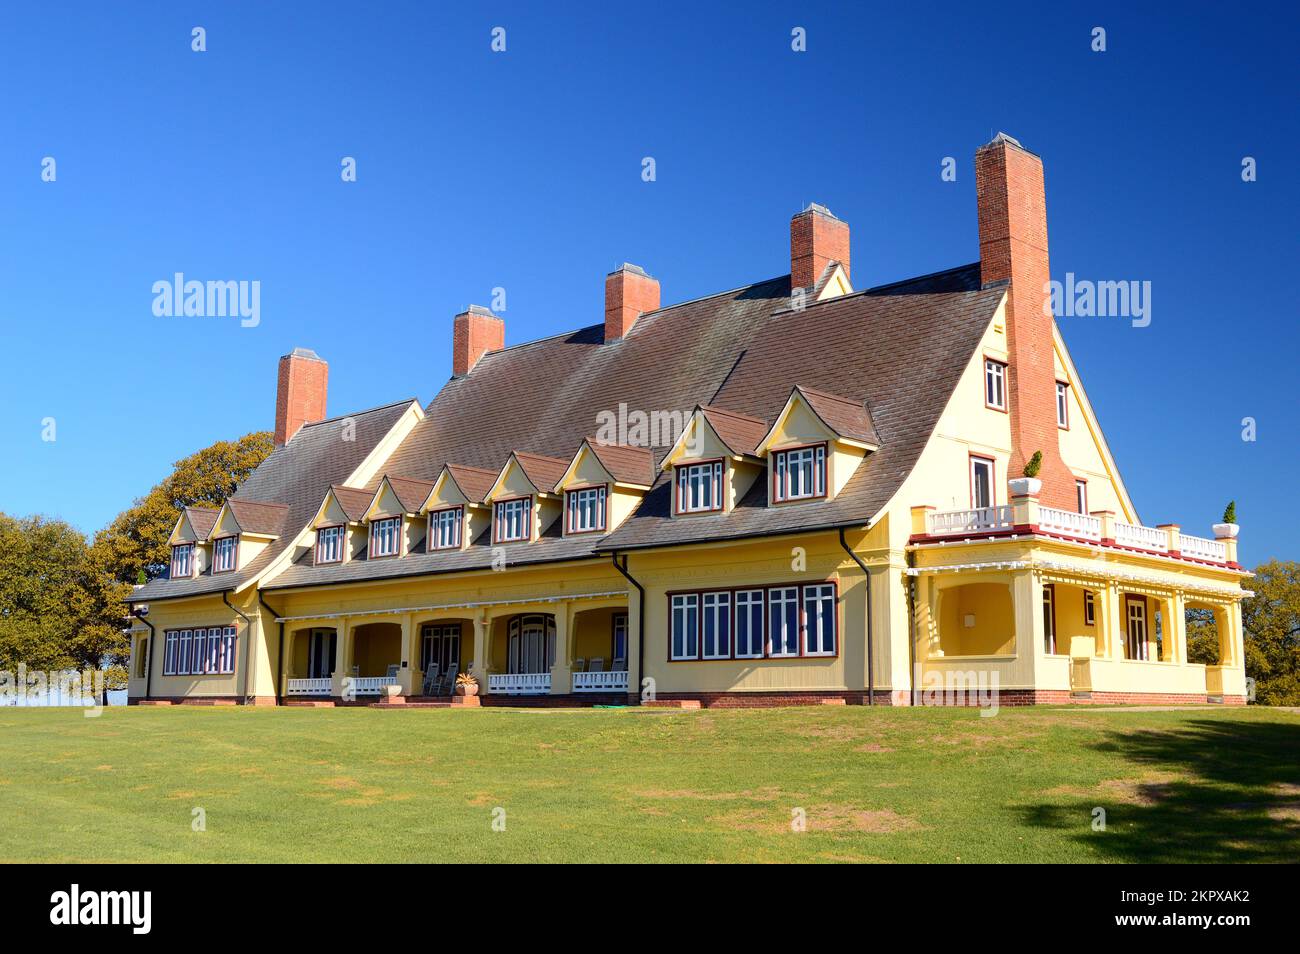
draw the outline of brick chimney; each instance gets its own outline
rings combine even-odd
[[[791,289],[806,288],[814,285],[829,261],[839,261],[847,275],[850,270],[850,236],[848,224],[838,219],[825,207],[811,202],[803,211],[792,217],[790,225],[791,267]]]
[[[486,308],[476,305],[469,305],[466,311],[455,316],[453,335],[453,374],[458,377],[467,374],[484,354],[504,348],[504,321]]]
[[[657,310],[660,306],[660,286],[658,280],[650,276],[641,267],[625,263],[606,276],[605,289],[605,326],[604,341],[609,342],[617,340],[626,335],[640,314]]]
[[[1074,478],[1059,453],[1053,345],[1054,321],[1048,308],[1049,265],[1043,164],[1040,158],[1024,149],[1016,139],[1001,133],[976,152],[975,162],[982,283],[1010,280],[1006,311],[1009,360],[1008,375],[1008,407],[1013,438],[1009,476],[1019,476],[1026,461],[1038,450],[1043,452],[1041,502],[1048,506],[1072,511],[1076,505]]]
[[[326,419],[328,364],[309,348],[295,348],[291,353],[283,356],[279,360],[274,444],[279,447],[291,440],[303,425]]]

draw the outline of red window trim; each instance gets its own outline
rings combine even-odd
[[[196,545],[192,542],[182,544],[172,545],[171,550],[171,560],[169,566],[169,579],[182,578],[193,578],[196,564]],[[176,551],[182,548],[188,548],[189,554],[190,572],[180,577],[175,576],[176,560]]]
[[[346,545],[346,525],[329,525],[317,528],[316,552],[315,554],[314,565],[330,565],[343,562],[344,548]],[[333,560],[322,560],[320,557],[320,548],[321,544],[320,535],[321,530],[339,529],[343,531],[340,538],[339,557]]]
[[[239,555],[238,534],[228,534],[213,538],[212,573],[220,573],[233,572],[237,571]],[[232,538],[235,541],[233,549],[233,562],[232,566],[226,569],[219,568],[218,551],[218,542]]]
[[[1083,499],[1084,509],[1079,512],[1085,515],[1089,513],[1089,498],[1088,479],[1075,477],[1076,495],[1076,507],[1077,505],[1078,490],[1080,483],[1083,487]]]
[[[983,358],[984,364],[982,368],[981,383],[983,398],[985,407],[1003,413],[1009,413],[1009,365],[1008,361],[985,354]],[[1002,389],[1003,405],[999,406],[988,402],[988,370],[987,366],[989,362],[1000,365],[1003,369],[1002,380]]]
[[[606,484],[587,484],[566,488],[564,494],[564,518],[565,536],[593,533],[606,533],[608,518],[608,505],[610,493]],[[605,488],[604,498],[601,502],[598,527],[587,530],[577,530],[572,527],[570,521],[569,496],[584,490],[600,489]]]
[[[770,661],[837,659],[841,656],[843,626],[837,579],[808,580],[768,584],[758,584],[729,587],[713,587],[672,590],[665,593],[667,609],[666,661],[670,663],[713,662],[764,660]],[[831,585],[835,609],[834,653],[808,653],[806,644],[807,626],[804,587]],[[772,655],[769,591],[796,587],[799,625],[799,649],[796,655]],[[736,622],[735,617],[736,593],[763,590],[763,653],[759,656],[737,656],[735,652],[736,642]],[[729,655],[705,658],[703,654],[703,595],[729,592]],[[672,628],[673,596],[695,595],[697,599],[697,654],[693,657],[674,657]]]
[[[674,515],[690,516],[699,514],[720,512],[725,509],[725,500],[726,464],[724,458],[709,458],[705,459],[686,461],[674,464],[673,478],[674,490]],[[719,481],[719,489],[715,492],[719,502],[718,506],[712,506],[706,509],[686,510],[682,509],[680,471],[684,468],[719,464],[723,464]]]
[[[162,663],[162,677],[185,676],[230,676],[236,674],[238,668],[239,640],[238,626],[231,624],[219,624],[212,626],[207,625],[184,627],[163,630]],[[209,659],[224,660],[224,667],[219,661],[216,669],[201,668],[196,672],[190,662],[193,658],[194,634],[202,631],[204,642],[204,654],[200,661],[200,666],[205,668]],[[180,636],[181,632],[188,632],[190,637],[186,642],[186,659],[180,660]],[[233,630],[232,652],[229,658],[225,659],[226,630]],[[216,653],[210,648],[210,631],[219,630]],[[168,669],[167,660],[170,642],[173,665]]]
[[[1143,646],[1150,642],[1152,622],[1150,609],[1147,599],[1144,595],[1125,592],[1124,595],[1123,634],[1125,654],[1122,661],[1150,661],[1141,657],[1131,657],[1126,654],[1130,638],[1129,629],[1129,606],[1133,603],[1141,603],[1143,607],[1143,620],[1144,634]]]
[[[825,499],[829,496],[829,448],[827,442],[816,442],[808,444],[791,445],[769,450],[770,460],[769,501],[776,505],[806,502],[814,500]],[[777,498],[776,493],[776,455],[785,454],[794,451],[819,447],[824,448],[821,475],[823,488],[822,493],[791,498]],[[789,466],[787,462],[786,469],[787,484],[789,476]]]
[[[1058,429],[1069,431],[1070,427],[1069,400],[1069,392],[1070,386],[1069,382],[1057,379],[1055,382],[1058,388],[1065,388],[1064,411],[1064,423],[1061,422],[1059,414],[1057,419]],[[1053,395],[1055,400],[1059,400],[1059,392]]]
[[[369,541],[367,549],[367,559],[385,559],[401,557],[404,546],[403,535],[405,530],[403,517],[398,515],[389,515],[387,516],[378,516],[369,520]],[[397,549],[392,553],[376,554],[374,545],[376,536],[375,531],[376,525],[382,522],[397,520]]]
[[[968,452],[968,483],[971,509],[979,509],[975,501],[974,490],[974,474],[973,461],[978,459],[990,463],[990,491],[991,497],[988,506],[992,507],[997,505],[996,501],[997,493],[996,466],[996,458],[985,455]]]
[[[528,542],[532,539],[533,522],[537,505],[532,495],[523,495],[518,497],[503,498],[492,501],[492,539],[494,544],[501,543]],[[523,537],[503,539],[498,534],[497,505],[513,502],[517,500],[525,500],[534,501],[528,506]]]
[[[459,549],[463,546],[465,530],[464,521],[464,506],[452,506],[439,508],[427,512],[426,519],[426,550],[431,551],[454,550]],[[435,515],[448,512],[458,512],[458,531],[459,543],[449,546],[434,545],[435,536],[433,523]]]

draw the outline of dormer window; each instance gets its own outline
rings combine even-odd
[[[330,526],[317,529],[317,540],[315,560],[316,564],[325,564],[342,562],[343,556],[343,545],[346,529],[342,526]]]
[[[532,511],[532,497],[524,497],[499,501],[494,505],[493,542],[509,542],[527,540],[531,535]]]
[[[566,491],[566,532],[571,534],[606,530],[606,487],[602,486],[582,488]]]
[[[825,497],[827,483],[826,444],[813,445],[773,452],[773,499],[778,502]]]
[[[193,544],[173,545],[169,575],[171,579],[186,578],[192,576],[193,564]]]
[[[371,524],[370,543],[370,557],[376,557],[396,556],[400,553],[401,541],[401,517],[390,517],[373,520]]]
[[[433,550],[455,549],[461,547],[461,535],[463,520],[463,507],[455,507],[431,511],[428,516],[428,549]]]
[[[232,535],[216,539],[213,544],[213,550],[214,572],[224,572],[236,570],[238,537]]]
[[[723,510],[723,462],[718,460],[695,464],[681,465],[676,468],[676,496],[678,513],[693,513]]]

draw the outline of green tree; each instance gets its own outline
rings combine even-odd
[[[236,441],[221,441],[176,462],[172,474],[155,486],[96,535],[93,546],[96,559],[117,581],[136,584],[141,570],[149,580],[166,573],[170,555],[168,541],[182,507],[193,505],[216,507],[230,495],[274,449],[272,433],[264,431],[249,434]]]

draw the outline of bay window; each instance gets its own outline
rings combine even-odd
[[[188,543],[173,546],[171,560],[169,578],[173,579],[186,578],[192,576],[193,568],[193,544]]]
[[[383,557],[399,555],[401,547],[401,516],[376,519],[371,522],[370,541],[370,557]]]
[[[678,466],[676,472],[676,500],[678,513],[691,513],[723,510],[723,464],[721,460]]]
[[[341,562],[343,558],[343,544],[345,529],[342,525],[318,528],[315,560],[315,564],[324,564]]]
[[[571,490],[566,493],[566,533],[576,533],[602,531],[606,529],[606,489],[604,485]]]
[[[460,547],[463,521],[463,508],[455,507],[430,512],[428,516],[427,549],[434,550],[455,549]]]
[[[775,452],[773,456],[773,500],[784,501],[822,497],[826,496],[826,445],[821,444],[813,446],[797,448]]]
[[[214,541],[213,550],[214,572],[223,572],[236,570],[238,537],[233,535],[219,538]]]
[[[528,540],[531,536],[532,497],[525,497],[497,502],[494,507],[493,542],[506,542]]]

